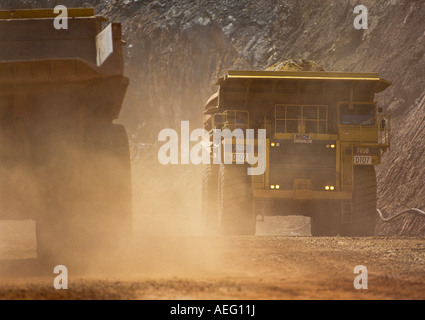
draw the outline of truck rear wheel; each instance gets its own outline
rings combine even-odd
[[[74,175],[72,182],[62,179],[62,183],[52,182],[55,178],[55,172],[51,172],[52,176],[47,188],[46,212],[41,214],[37,222],[37,247],[39,258],[73,262],[80,262],[75,260],[85,260],[95,255],[109,254],[113,250],[122,249],[127,245],[131,234],[132,208],[131,179],[128,139],[124,127],[110,124],[93,124],[87,128],[84,140],[84,146],[77,151],[79,162],[69,166],[68,176]]]
[[[203,173],[202,198],[202,206],[205,231],[209,234],[217,232],[218,214],[217,198],[218,188],[218,166],[209,164],[204,166]]]
[[[223,164],[220,166],[218,199],[219,215],[219,228],[221,233],[227,235],[255,235],[256,219],[254,213],[252,188],[250,178],[247,174],[247,167],[243,165],[230,164],[230,165]]]
[[[377,219],[377,186],[375,168],[372,166],[354,166],[354,179],[353,202],[352,223],[343,226],[343,235],[348,236],[374,236]]]
[[[128,139],[126,131],[124,127],[120,125],[109,125],[93,126],[88,132],[86,142],[86,147],[88,158],[88,168],[91,172],[87,173],[88,178],[86,191],[87,203],[90,205],[87,207],[88,215],[95,219],[94,227],[97,233],[101,235],[102,243],[99,243],[99,247],[107,250],[125,247],[128,243],[132,230],[132,195],[130,155]]]

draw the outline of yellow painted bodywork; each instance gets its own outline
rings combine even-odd
[[[227,110],[238,110],[242,112],[249,112],[249,118],[254,120],[256,112],[264,114],[268,112],[275,115],[271,125],[265,120],[272,120],[266,116],[263,127],[273,132],[267,137],[266,160],[266,171],[264,175],[252,177],[253,196],[255,200],[267,201],[284,200],[333,200],[350,201],[352,197],[355,148],[364,148],[377,149],[378,153],[371,156],[371,165],[380,165],[381,156],[390,146],[390,117],[379,113],[373,98],[375,94],[383,91],[392,84],[375,73],[317,72],[284,72],[262,71],[229,71],[215,83],[221,88],[210,98],[205,106],[204,119],[206,125],[210,120],[209,115],[221,114]],[[270,146],[272,140],[294,140],[294,134],[306,134],[305,126],[299,124],[297,132],[284,133],[277,130],[277,112],[275,108],[287,106],[321,106],[326,107],[326,133],[308,133],[313,141],[334,141],[336,153],[336,178],[335,191],[324,191],[312,190],[308,183],[300,183],[297,187],[295,182],[292,190],[270,190]],[[374,125],[344,125],[340,123],[340,104],[347,104],[351,107],[354,103],[359,104],[375,105]],[[328,111],[330,107],[337,110],[335,132],[328,132]],[[321,89],[317,92],[305,92],[307,83]],[[382,119],[387,120],[385,128],[380,128]],[[328,92],[336,87],[341,87],[342,92],[336,91]],[[285,113],[285,120],[296,121],[296,119],[288,119]],[[275,88],[279,85],[283,86],[280,91]],[[285,91],[285,86],[295,89]],[[352,150],[351,154],[346,154],[348,149]],[[234,104],[239,104],[240,108],[236,108]],[[317,124],[321,121],[318,115]],[[285,132],[288,127],[285,121]]]
[[[4,20],[13,19],[43,19],[54,18],[58,16],[58,13],[54,13],[54,9],[20,9],[18,10],[0,10],[0,19]],[[76,17],[90,17],[95,16],[93,8],[68,8],[67,16],[71,18]]]

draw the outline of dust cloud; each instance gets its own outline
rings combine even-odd
[[[15,219],[14,213],[22,211],[22,203],[39,203],[38,207],[25,208],[22,221],[0,220],[0,277],[11,275],[27,276],[52,273],[54,265],[67,265],[74,273],[93,275],[112,274],[128,275],[132,274],[157,275],[200,274],[215,267],[219,259],[215,237],[204,238],[200,213],[201,167],[177,166],[161,166],[155,158],[134,160],[132,164],[132,194],[133,198],[132,219],[132,226],[124,240],[114,234],[116,224],[122,223],[122,216],[128,208],[120,207],[123,197],[128,196],[119,189],[127,186],[122,184],[117,187],[101,175],[114,170],[125,177],[126,171],[120,171],[120,164],[113,156],[94,150],[93,158],[78,159],[78,150],[74,150],[68,145],[65,158],[69,160],[72,152],[74,161],[51,161],[49,168],[50,178],[40,174],[38,179],[27,174],[20,174],[24,179],[8,179],[7,188],[20,196],[19,201],[9,201],[6,211],[10,212],[8,219]],[[46,233],[48,238],[42,239],[41,249],[45,251],[46,243],[48,252],[54,259],[37,258],[37,239],[40,220],[42,228],[51,229]],[[29,185],[30,180],[34,180],[34,196],[19,192],[22,185]],[[65,151],[56,145],[55,151],[62,155]],[[82,165],[83,160],[93,162],[89,167]],[[78,176],[73,182],[71,176]],[[95,167],[100,168],[97,173]]]
[[[107,238],[116,239],[107,229],[101,229],[105,234],[99,234],[94,243],[85,237],[87,230],[86,226],[101,221],[106,216],[100,212],[105,206],[92,209],[95,213],[86,210],[91,207],[84,206],[84,214],[90,215],[90,219],[77,214],[81,221],[72,220],[69,225],[61,224],[62,229],[54,235],[65,238],[66,242],[53,238],[48,240],[59,245],[52,247],[60,253],[54,261],[45,261],[37,259],[36,236],[36,220],[12,221],[0,221],[0,277],[17,276],[51,275],[54,265],[60,264],[67,265],[74,274],[97,277],[106,274],[132,277],[141,275],[145,277],[194,276],[223,271],[224,262],[222,243],[227,238],[219,236],[205,236],[204,231],[201,205],[202,166],[190,165],[161,165],[157,159],[157,146],[151,146],[144,152],[142,157],[133,158],[131,170],[132,174],[132,227],[131,238],[124,239],[124,243],[116,243],[112,250]],[[299,217],[266,217],[257,221],[257,235],[273,235],[296,236],[309,235],[309,218]],[[84,202],[93,204],[104,200],[112,193],[102,194],[103,185],[98,182],[91,192],[84,192]],[[109,214],[120,215],[120,208],[110,201],[106,201],[108,206],[115,210]],[[63,194],[58,200],[62,201],[61,205],[70,206],[71,198],[65,198]],[[68,242],[77,243],[80,247],[71,247],[74,251],[66,251]],[[90,251],[82,250],[78,253],[82,246],[90,246]],[[101,163],[111,162],[104,158]],[[107,157],[97,153],[98,158]],[[61,212],[53,212],[59,216]]]

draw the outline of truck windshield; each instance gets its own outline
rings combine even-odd
[[[354,104],[352,109],[349,108],[349,104],[340,104],[340,123],[343,125],[361,125],[370,126],[375,124],[375,106],[372,104]]]

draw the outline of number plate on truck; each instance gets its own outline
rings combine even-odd
[[[233,154],[233,161],[246,161],[246,154],[244,153],[235,153],[237,154]]]
[[[354,164],[357,165],[371,165],[372,163],[372,157],[370,156],[354,156]]]
[[[313,142],[313,141],[310,135],[306,135],[296,134],[298,135],[294,135],[294,143],[303,143],[312,144]]]

